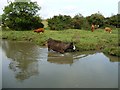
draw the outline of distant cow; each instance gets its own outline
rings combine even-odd
[[[44,28],[39,28],[33,31],[39,33],[41,32],[44,33]]]
[[[50,38],[49,38],[47,42],[48,50],[52,50],[51,49],[58,52],[63,53],[69,51],[74,51],[75,49],[75,45],[74,47],[73,43],[66,43],[58,40],[54,40]]]
[[[112,29],[108,27],[107,28],[106,26],[105,31],[108,31],[110,34],[112,31]]]
[[[93,32],[95,28],[95,25],[93,23],[91,26],[91,31]]]

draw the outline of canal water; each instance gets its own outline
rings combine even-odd
[[[56,52],[50,51],[48,53],[48,48],[46,47],[41,47],[34,44],[30,42],[23,42],[9,41],[3,40],[0,44],[0,54],[2,57],[2,88],[118,88],[118,59],[117,57],[107,56],[101,52],[77,52],[61,54]]]

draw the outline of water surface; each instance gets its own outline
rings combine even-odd
[[[7,41],[2,41],[0,44],[0,55],[2,55],[2,87],[5,88],[118,88],[118,59],[117,57],[107,56],[105,55],[101,52],[87,52],[83,53],[79,52],[60,54],[52,51],[48,52],[48,49],[45,47],[41,47],[29,42],[25,42]]]

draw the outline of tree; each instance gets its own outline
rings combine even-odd
[[[60,16],[55,16],[52,18],[48,19],[48,27],[49,25],[50,29],[55,30],[60,30],[67,29],[71,28],[71,22],[72,20],[70,16],[64,15],[58,15]]]
[[[120,14],[117,14],[117,21],[118,19],[117,24],[117,28],[120,28]],[[119,2],[120,4],[120,1]]]
[[[80,14],[76,15],[75,15],[72,21],[72,27],[75,29],[81,29],[84,21],[84,17]]]
[[[119,28],[120,26],[120,14],[116,14],[118,15],[114,15],[110,17],[105,18],[104,22],[105,24],[105,28],[107,26],[111,27],[115,27]]]
[[[106,26],[110,26],[110,18],[108,17],[107,16],[104,20],[105,27]]]
[[[85,17],[82,25],[82,29],[89,30],[91,29],[91,27],[87,19]]]
[[[35,29],[39,27],[43,27],[43,24],[41,24],[41,19],[37,14],[38,10],[39,10],[41,9],[36,2],[13,2],[12,4],[12,2],[7,6],[5,7],[3,11],[4,11],[3,16],[2,14],[2,19],[3,25],[9,27],[10,29],[21,30],[28,30]]]
[[[91,16],[86,17],[86,18],[91,26],[91,24],[99,25],[99,27],[105,26],[104,25],[104,16],[103,15],[99,13],[94,13],[96,14],[92,14]]]
[[[120,20],[118,19],[119,15],[119,14],[115,15],[114,15],[110,17],[110,25],[117,27],[120,26]]]

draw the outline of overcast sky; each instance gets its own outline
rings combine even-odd
[[[51,17],[55,16],[53,15],[60,15],[58,14],[67,15],[73,16],[80,13],[81,14],[84,16],[88,16],[92,14],[97,13],[98,11],[103,15],[106,17],[108,17],[112,15],[116,15],[118,12],[118,3],[120,0],[32,0],[30,0],[34,2],[35,1],[41,6],[41,9],[39,13],[41,17],[45,19]],[[5,6],[7,5],[7,0],[0,0],[0,14],[1,14],[4,12],[2,11],[4,7]],[[13,1],[15,0],[10,0]]]

